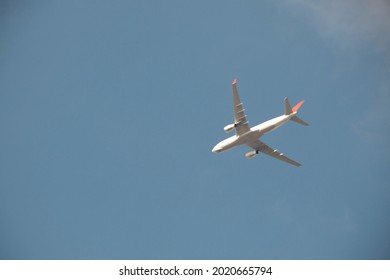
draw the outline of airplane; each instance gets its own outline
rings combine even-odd
[[[253,149],[253,150],[245,154],[248,159],[253,157],[260,152],[298,167],[302,165],[301,164],[287,157],[282,153],[277,150],[270,147],[259,139],[264,135],[276,129],[286,122],[290,120],[305,126],[310,125],[296,116],[297,112],[304,102],[304,99],[292,108],[287,97],[284,100],[284,115],[272,119],[250,128],[247,121],[244,108],[237,91],[237,80],[235,79],[232,84],[233,94],[233,103],[234,123],[225,126],[223,131],[229,132],[235,129],[236,134],[218,143],[211,151],[215,153],[219,153],[241,145],[245,145]]]

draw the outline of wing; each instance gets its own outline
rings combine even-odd
[[[250,130],[247,119],[246,118],[245,111],[239,97],[237,89],[236,80],[234,80],[232,85],[233,91],[233,102],[234,122],[236,131],[236,135],[241,135],[245,133]]]
[[[301,164],[283,155],[283,153],[281,153],[278,151],[270,147],[264,143],[259,140],[257,140],[246,145],[256,150],[257,151],[264,153],[275,158],[283,161],[298,167],[302,165]]]

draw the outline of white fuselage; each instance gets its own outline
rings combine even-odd
[[[297,112],[293,112],[292,114],[280,116],[267,121],[253,127],[247,132],[241,135],[235,135],[224,140],[218,143],[212,150],[212,152],[219,153],[230,149],[240,145],[244,145],[251,142],[255,141],[264,135],[274,130],[292,118]]]

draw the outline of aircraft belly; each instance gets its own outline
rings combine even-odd
[[[217,144],[217,146],[215,147],[218,152],[220,152],[228,150],[240,144],[237,144],[237,140],[239,140],[239,137],[235,136],[233,136],[231,137],[226,139]]]
[[[266,127],[260,130],[262,134],[265,134],[270,132],[276,129],[277,127],[276,125],[272,125],[267,127]]]
[[[278,117],[263,123],[253,128],[260,132],[261,135],[266,134],[276,129],[289,120],[289,117],[287,116],[282,116]]]
[[[251,130],[243,135],[242,134],[238,140],[240,146],[241,145],[246,144],[258,139],[262,136],[262,133],[258,130]]]

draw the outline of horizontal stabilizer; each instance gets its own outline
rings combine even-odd
[[[294,116],[289,120],[291,120],[305,126],[306,126],[310,125],[304,121],[296,116]]]

